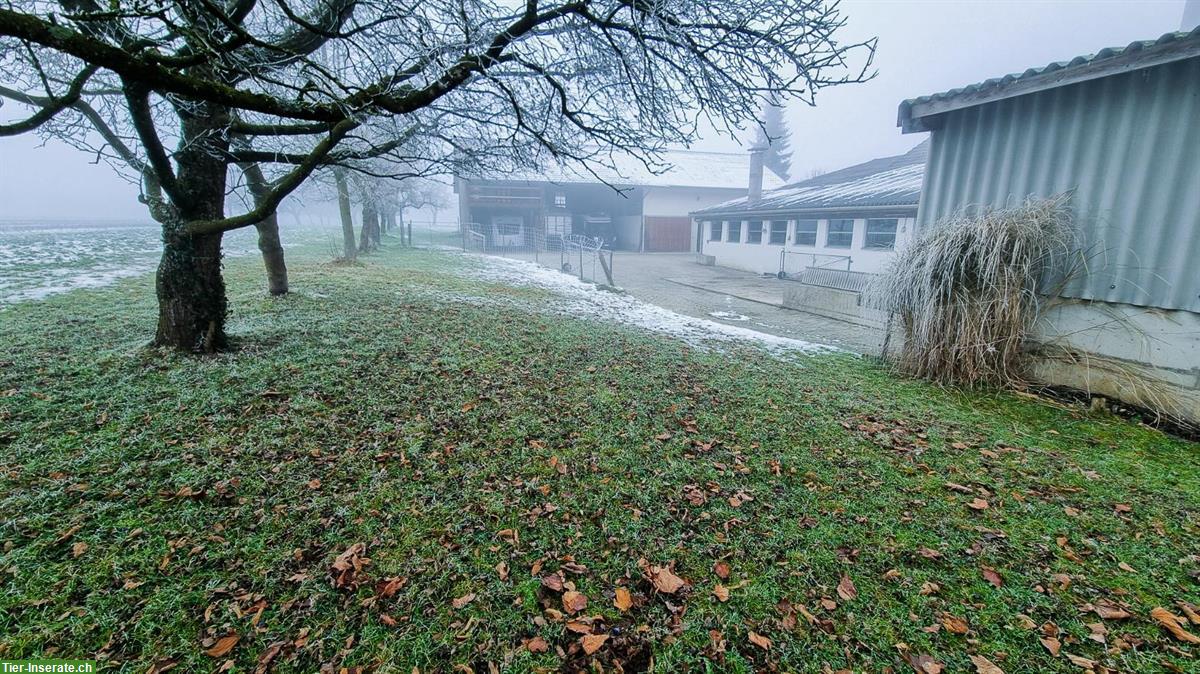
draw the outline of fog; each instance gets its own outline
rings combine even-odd
[[[815,170],[830,170],[876,157],[903,152],[922,140],[922,135],[902,136],[895,124],[897,105],[902,99],[936,92],[1142,39],[1150,39],[1178,28],[1184,11],[1184,0],[983,2],[845,0],[841,5],[849,20],[843,37],[849,41],[878,35],[877,77],[866,84],[845,86],[821,92],[815,108],[793,103],[786,114],[792,133],[792,177],[804,177]],[[44,143],[34,135],[0,139],[0,219],[148,219],[144,208],[136,200],[137,189],[116,175],[107,165],[91,163],[94,158],[53,140]],[[738,141],[709,134],[697,146],[703,149],[738,150]],[[12,104],[0,109],[0,119],[9,120],[19,115]]]

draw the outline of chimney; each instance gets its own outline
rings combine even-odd
[[[765,147],[756,144],[750,148],[750,161],[748,195],[748,201],[755,202],[761,198],[762,192]]]

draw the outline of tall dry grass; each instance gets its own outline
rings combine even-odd
[[[1018,206],[965,210],[926,229],[896,255],[888,272],[880,277],[868,291],[871,301],[894,317],[888,329],[902,330],[903,342],[898,354],[887,354],[902,371],[937,382],[969,386],[983,385],[1022,386],[1026,380],[1021,348],[1039,313],[1043,297],[1064,280],[1070,259],[1076,250],[1076,236],[1064,194],[1051,198],[1030,198]]]

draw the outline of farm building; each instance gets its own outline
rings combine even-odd
[[[617,249],[656,252],[683,252],[696,250],[696,238],[688,212],[747,194],[750,157],[746,154],[675,150],[664,153],[665,171],[652,171],[633,157],[626,158],[615,170],[600,170],[596,176],[574,167],[557,165],[536,173],[497,175],[455,179],[455,190],[459,199],[460,222],[485,240],[489,247],[528,248],[572,233],[601,238]],[[764,180],[773,187],[783,183],[769,172]]]
[[[880,272],[897,247],[902,246],[911,236],[918,206],[928,143],[922,143],[903,155],[881,158],[774,189],[768,189],[707,208],[694,210],[691,215],[702,235],[702,253],[714,264],[755,272],[797,275],[809,268],[871,273]]]
[[[1031,195],[1066,194],[1088,258],[1087,267],[1069,279],[1064,291],[1052,303],[1036,332],[1039,356],[1037,376],[1043,380],[1160,409],[1200,421],[1200,276],[1194,267],[1200,256],[1200,42],[1200,28],[1076,58],[954,90],[907,100],[900,105],[898,124],[905,133],[931,132],[931,149],[916,226],[924,228],[966,207],[1007,205]]]

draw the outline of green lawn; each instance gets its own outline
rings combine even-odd
[[[627,671],[910,671],[925,658],[952,672],[973,672],[981,655],[1007,672],[1080,671],[1087,662],[1126,672],[1200,671],[1200,648],[1170,635],[1149,616],[1156,606],[1184,615],[1176,601],[1200,602],[1200,453],[1197,446],[1130,423],[1006,394],[961,393],[906,380],[851,355],[772,357],[752,346],[698,350],[666,337],[538,312],[555,301],[548,291],[489,285],[462,275],[470,261],[442,254],[387,251],[350,268],[325,264],[316,250],[291,252],[293,295],[268,299],[258,261],[243,257],[227,264],[236,352],[214,357],[187,357],[144,349],[153,322],[152,279],[142,278],[0,310],[0,657],[95,657],[124,672],[176,666],[175,672],[300,671],[359,666],[376,671],[549,671],[623,667]],[[506,312],[468,301],[471,296],[505,297]]]

